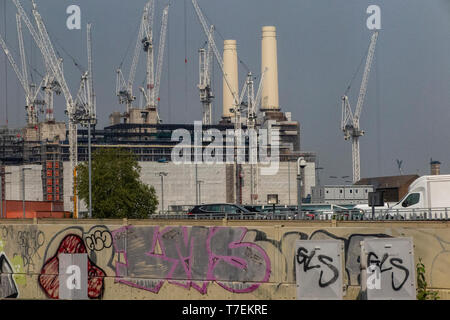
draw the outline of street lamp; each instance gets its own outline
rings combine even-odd
[[[161,178],[161,213],[164,214],[164,177],[168,175],[168,173],[166,172],[160,172],[156,175],[159,175]]]
[[[279,200],[278,202],[278,194],[268,194],[267,197],[267,202],[270,206],[271,203],[273,206],[273,216],[275,216],[275,205],[278,204]]]
[[[1,191],[0,192],[0,217],[2,218],[6,218],[6,215],[7,211],[5,206],[5,215],[4,217],[3,204],[3,203],[5,199],[5,204],[6,202],[6,191],[5,194],[5,198],[4,200],[3,198],[3,183],[6,185],[5,175],[9,174],[10,176],[11,172],[2,172],[0,178],[0,186]]]
[[[301,189],[302,181],[301,183],[302,173],[303,170],[306,166],[306,162],[303,157],[299,157],[297,160],[297,187],[298,193],[297,198],[298,208],[298,212],[300,217],[303,218],[302,207],[302,198]]]
[[[91,119],[89,119],[88,128],[88,172],[89,178],[88,176],[89,182],[89,218],[92,218],[92,178],[91,155]]]
[[[25,211],[26,213],[25,206],[25,170],[31,170],[31,168],[24,168],[23,166],[22,171],[22,187],[23,209],[23,216],[24,220],[26,216]]]
[[[88,173],[89,203],[89,213],[88,211],[89,218],[92,218],[92,177],[91,154],[91,126],[96,124],[97,122],[95,115],[91,112],[90,108],[93,102],[89,100],[90,106],[85,105],[77,106],[79,107],[75,112],[73,116],[74,120],[79,123],[83,126],[87,126],[88,130]],[[89,97],[90,100],[93,97]],[[76,190],[74,190],[75,195]]]

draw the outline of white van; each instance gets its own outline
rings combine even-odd
[[[446,212],[449,217],[450,215],[450,175],[430,175],[417,178],[409,187],[408,192],[402,199],[389,210],[390,215],[399,213],[403,217],[407,217],[414,212],[415,214],[420,215],[427,214],[426,217],[440,218],[441,213],[444,217]]]

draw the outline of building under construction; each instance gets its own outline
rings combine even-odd
[[[300,123],[292,119],[290,113],[281,111],[278,94],[278,74],[276,28],[272,26],[262,26],[261,58],[261,79],[257,89],[253,82],[255,78],[249,71],[243,92],[239,92],[238,63],[236,40],[225,40],[223,54],[219,54],[213,36],[214,27],[208,25],[196,1],[192,2],[207,38],[207,49],[199,49],[199,90],[203,114],[202,127],[203,132],[216,128],[224,137],[228,130],[267,129],[268,149],[275,144],[279,152],[279,167],[276,175],[268,177],[258,173],[258,165],[232,163],[196,166],[189,164],[175,166],[171,160],[172,149],[180,142],[172,138],[175,130],[184,129],[194,138],[196,128],[195,124],[163,124],[158,113],[159,91],[169,7],[164,7],[157,57],[154,62],[153,17],[155,10],[154,1],[150,0],[144,8],[132,64],[126,80],[120,67],[117,71],[116,93],[120,103],[126,106],[124,112],[113,112],[109,117],[110,125],[102,129],[96,128],[95,98],[92,73],[92,43],[89,24],[87,29],[88,69],[82,78],[77,96],[72,98],[64,78],[64,74],[45,29],[44,23],[36,8],[32,10],[38,32],[34,28],[18,0],[14,2],[18,10],[17,21],[21,58],[25,56],[21,31],[21,22],[25,23],[42,52],[48,72],[44,79],[42,89],[46,92],[44,102],[36,99],[38,92],[30,92],[24,63],[20,72],[1,37],[3,49],[21,82],[27,97],[27,126],[22,129],[0,129],[0,157],[3,167],[2,181],[6,189],[5,197],[10,199],[24,197],[28,200],[64,201],[66,210],[73,210],[73,170],[78,162],[88,161],[88,140],[92,149],[118,147],[127,149],[134,153],[142,168],[141,179],[146,183],[155,187],[158,195],[162,195],[166,187],[166,203],[160,203],[162,212],[171,207],[205,202],[266,203],[268,194],[278,194],[281,204],[297,204],[298,192],[305,198],[315,184],[315,153],[300,151]],[[223,73],[223,97],[222,116],[219,123],[213,123],[211,116],[212,103],[211,70],[214,55]],[[139,56],[142,51],[146,58],[146,85],[139,90],[145,104],[137,108],[134,103],[133,87]],[[57,122],[53,117],[53,93],[63,93],[67,103],[68,122]],[[26,174],[34,177],[32,196],[28,199],[30,192],[20,192],[17,181],[25,182]],[[301,177],[303,188],[299,190],[297,160],[301,156],[308,162]],[[36,113],[36,105],[45,104],[45,121],[39,122]],[[247,162],[251,144],[245,139],[244,146]],[[37,172],[25,174],[24,165],[36,171],[40,171],[40,181]],[[280,132],[276,142],[270,140],[273,131]],[[161,172],[167,173],[166,184],[157,175]],[[210,140],[201,140],[202,149],[208,148]],[[224,155],[227,147],[223,144]]]

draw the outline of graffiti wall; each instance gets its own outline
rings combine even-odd
[[[450,260],[450,233],[447,225],[428,222],[412,225],[399,223],[390,227],[374,227],[370,223],[362,222],[356,225],[332,227],[323,223],[313,227],[303,227],[299,224],[290,223],[283,226],[266,223],[253,227],[235,226],[216,226],[206,223],[191,225],[169,225],[151,224],[149,220],[125,225],[77,224],[75,220],[73,225],[40,224],[46,222],[41,220],[39,224],[0,224],[0,298],[37,299],[59,299],[60,254],[87,255],[87,298],[93,299],[296,299],[295,240],[316,240],[339,239],[344,243],[344,283],[349,287],[344,298],[353,299],[357,297],[360,285],[360,242],[365,238],[412,237],[414,244],[414,256],[417,261],[420,257],[426,266],[428,284],[433,288],[439,288],[443,299],[447,298],[450,291],[450,278],[447,271]]]

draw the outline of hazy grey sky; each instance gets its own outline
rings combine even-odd
[[[371,32],[366,27],[366,8],[372,4],[380,5],[382,29],[379,36],[367,94],[361,118],[361,127],[367,134],[361,138],[361,177],[398,174],[396,159],[402,159],[404,173],[428,174],[430,157],[442,162],[441,172],[450,174],[450,0],[198,0],[199,4],[217,31],[215,37],[220,50],[224,39],[237,39],[239,58],[256,74],[260,73],[261,26],[272,25],[277,26],[279,71],[280,103],[282,111],[291,111],[294,119],[301,123],[301,149],[317,152],[322,169],[321,182],[336,183],[329,176],[351,175],[351,144],[344,140],[340,129],[341,97],[367,49]],[[124,111],[124,105],[119,105],[115,92],[115,70],[124,58],[124,74],[128,72],[144,0],[35,0],[57,49],[64,59],[65,74],[73,95],[76,94],[81,74],[65,51],[83,65],[87,66],[85,35],[85,26],[88,21],[93,23],[94,76],[100,128],[108,124],[108,116],[112,111]],[[205,43],[205,37],[195,14],[190,0],[172,0],[170,9],[168,37],[161,86],[160,114],[164,123],[187,123],[202,119],[198,92],[198,50]],[[25,125],[24,97],[20,85],[8,64],[8,118],[11,128]],[[19,62],[15,20],[15,8],[11,0],[0,0],[0,33],[4,35],[6,18],[7,41]],[[82,30],[67,30],[66,25],[66,8],[72,4],[80,5],[82,12]],[[0,123],[5,125],[5,56],[0,53]],[[222,86],[220,71],[216,63],[214,70],[215,99],[214,114],[216,119],[220,118]],[[30,63],[43,74],[41,58],[35,46],[31,47],[31,37],[25,32],[26,47]],[[350,104],[355,106],[362,74],[362,69],[354,81],[350,95]],[[64,121],[64,98],[58,97],[55,103],[57,121]],[[162,9],[168,0],[157,0],[156,28],[159,37],[159,26]],[[145,65],[142,56],[134,90],[143,82]],[[245,81],[246,70],[241,64],[239,82]],[[23,5],[30,11],[30,1],[22,0]]]

